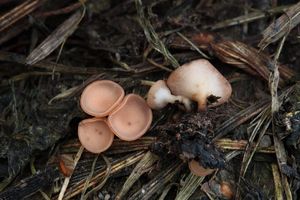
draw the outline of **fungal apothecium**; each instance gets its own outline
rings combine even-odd
[[[87,150],[90,152],[95,153],[99,153],[104,151],[108,149],[111,145],[113,141],[114,135],[114,134],[107,124],[106,119],[104,118],[88,118],[90,119],[85,119],[80,122],[78,128],[78,136],[81,143],[85,148]]]
[[[206,168],[205,168],[201,165],[200,165],[198,161],[194,160],[192,160],[188,163],[189,167],[189,168],[192,173],[197,176],[205,176],[209,175],[215,171],[214,169]]]
[[[113,109],[119,105],[123,98],[125,93],[122,87],[118,84],[112,81],[108,80],[98,80],[100,81],[95,81],[90,84],[86,86],[82,93],[80,100],[80,105],[83,111],[88,114],[92,116],[99,117],[104,117],[108,115]]]
[[[214,107],[222,104],[228,101],[231,95],[232,91],[231,85],[223,75],[206,59],[198,59],[185,64],[179,67],[170,74],[166,81],[160,80],[154,83],[149,90],[147,101],[148,105],[153,109],[161,109],[170,103],[172,104],[176,102],[184,104],[186,110],[190,110],[191,106],[190,104],[191,100],[198,102],[198,111],[205,111],[209,107]],[[198,176],[205,176],[211,174],[215,169],[204,169],[197,161],[193,160],[189,162],[189,168],[192,173]],[[208,104],[208,99],[210,98],[214,100],[209,106]]]
[[[108,124],[111,129],[115,134],[117,136],[121,139],[126,141],[130,141],[135,140],[141,137],[149,128],[151,124],[152,120],[152,111],[145,102],[143,98],[135,94],[130,94],[125,97],[121,103],[116,109],[112,111],[108,117]]]
[[[208,61],[204,59],[199,59],[183,65],[172,72],[166,81],[160,80],[153,84],[148,93],[147,103],[139,96],[134,94],[130,94],[124,97],[125,93],[122,87],[113,81],[106,80],[94,81],[85,88],[81,96],[80,103],[82,110],[96,118],[86,119],[79,123],[78,132],[80,143],[89,151],[95,153],[99,153],[108,149],[112,143],[115,134],[122,140],[130,141],[135,140],[142,136],[149,128],[152,121],[152,112],[150,108],[155,109],[160,109],[164,107],[169,103],[173,103],[178,102],[184,104],[186,110],[190,110],[191,106],[191,100],[198,102],[198,111],[204,111],[207,107],[214,107],[227,102],[231,95],[232,89],[230,84],[222,74]],[[204,176],[212,173],[215,169],[204,169],[197,161],[193,160],[189,162],[189,167],[192,173],[199,176]],[[213,97],[216,101],[209,105],[207,103],[209,97]]]
[[[78,126],[78,136],[81,143],[87,150],[93,153],[99,153],[108,149],[113,142],[114,134],[123,140],[130,141],[135,140],[142,136],[149,128],[152,121],[152,112],[143,98],[134,94],[130,94],[124,97],[125,92],[121,86],[114,82],[109,80],[100,80],[93,82],[86,87],[82,93],[80,100],[80,105],[83,111],[90,115],[94,116],[96,118],[86,119],[80,122]]]
[[[227,80],[208,60],[203,59],[199,59],[185,64],[179,67],[171,73],[166,81],[166,85],[159,81],[154,84],[150,89],[148,95],[148,104],[151,108],[155,108],[159,109],[165,106],[169,103],[173,103],[177,101],[183,103],[186,108],[190,108],[189,103],[186,99],[192,100],[198,102],[198,111],[205,111],[207,107],[208,98],[210,97],[215,100],[212,104],[208,105],[208,107],[214,107],[222,104],[228,101],[231,95],[232,91],[231,85]],[[169,89],[169,93],[167,89]]]

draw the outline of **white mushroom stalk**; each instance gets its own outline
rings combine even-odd
[[[177,102],[182,103],[184,106],[186,110],[190,111],[191,109],[191,102],[189,99],[182,96],[175,96],[171,94],[170,90],[167,86],[165,81],[163,80],[158,80],[160,81],[156,81],[151,87],[148,93],[147,102],[148,106],[153,109],[158,110],[164,108],[168,103],[173,104]]]

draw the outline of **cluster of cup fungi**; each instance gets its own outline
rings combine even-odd
[[[108,80],[101,80],[95,81],[88,85],[83,91],[80,100],[80,105],[83,111],[94,118],[85,119],[80,122],[78,128],[78,136],[81,143],[86,150],[93,153],[101,153],[108,149],[111,145],[115,135],[122,140],[128,141],[132,141],[141,137],[146,133],[150,126],[152,121],[152,113],[151,109],[158,110],[163,108],[168,104],[177,102],[182,103],[187,111],[191,111],[191,102],[195,100],[198,104],[198,111],[204,111],[209,107],[214,107],[227,102],[231,95],[232,91],[231,85],[223,75],[208,61],[204,59],[198,59],[183,65],[179,67],[171,73],[167,80],[157,80],[151,87],[148,93],[146,102],[140,95],[132,94],[125,95],[123,88],[115,82]],[[194,175],[201,176],[205,176],[211,174],[215,170],[203,168],[196,160],[189,161],[189,168]],[[207,99],[212,95],[218,99],[213,103],[207,106]]]

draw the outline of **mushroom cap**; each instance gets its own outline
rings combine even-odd
[[[112,131],[121,139],[126,141],[130,141],[135,140],[141,137],[149,128],[151,124],[152,120],[152,112],[143,98],[138,95],[130,94],[125,96],[125,97],[121,103],[108,117],[108,124]]]
[[[218,100],[209,106],[212,107],[217,106],[226,102],[230,98],[232,90],[230,83],[227,80],[208,60],[204,59],[199,59],[183,65],[172,72],[167,80],[167,84],[173,94],[183,96],[198,102],[199,110],[205,110],[206,106],[207,98],[212,95],[219,98]]]
[[[171,94],[170,90],[167,86],[165,81],[163,80],[158,80],[152,85],[148,92],[147,101],[148,106],[151,108],[156,110],[164,108],[170,101],[170,97],[171,99],[173,95]]]
[[[196,160],[192,160],[188,163],[190,171],[195,175],[198,176],[206,176],[214,172],[214,169],[206,168],[205,168],[199,164]]]
[[[89,118],[91,119],[86,119],[81,121],[78,126],[78,136],[82,146],[90,152],[95,153],[100,153],[108,149],[111,145],[113,141],[114,135],[112,131],[110,129],[105,120],[106,119],[100,118]]]
[[[114,108],[118,106],[122,100],[125,94],[125,93],[122,87],[118,84],[112,81],[108,80],[98,80],[100,81],[95,81],[88,85],[83,91],[80,100],[80,105],[83,111],[90,115],[97,117],[103,117],[108,115]]]
[[[234,192],[231,185],[227,182],[223,182],[220,184],[220,188],[222,196],[226,198],[227,199],[232,199],[234,195]]]

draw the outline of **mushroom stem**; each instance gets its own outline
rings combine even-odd
[[[171,103],[175,103],[177,100],[178,102],[183,104],[186,110],[187,111],[191,111],[191,102],[188,98],[181,96],[173,96],[175,100],[175,101]]]
[[[200,97],[202,98],[198,98],[198,103],[197,101],[198,105],[198,111],[206,111],[207,109],[207,98],[205,97]]]
[[[187,111],[190,111],[191,109],[191,101],[187,98],[183,96],[179,96],[172,95],[164,80],[159,80],[153,84],[148,93],[147,104],[153,109],[161,109],[167,105],[169,103],[173,104],[176,102],[182,103]]]

